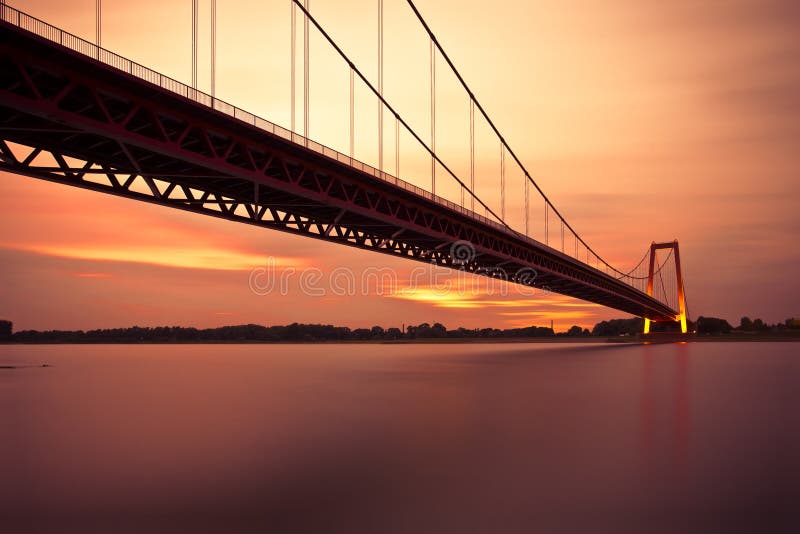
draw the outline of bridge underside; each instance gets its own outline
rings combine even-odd
[[[657,321],[675,321],[676,312],[653,298],[596,269],[544,245],[451,208],[410,189],[405,183],[383,180],[345,163],[263,130],[0,21],[0,170],[305,236],[489,276],[502,276],[518,282],[582,299]],[[451,245],[458,240],[470,242],[478,255],[466,264],[451,256]]]

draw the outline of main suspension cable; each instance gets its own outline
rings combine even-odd
[[[456,175],[448,165],[441,160],[438,156],[386,100],[355,65],[347,55],[302,4],[299,0],[292,0],[308,19],[337,53],[350,67],[372,93],[381,100],[386,108],[414,138],[451,177],[463,187],[467,187],[465,183]],[[511,227],[490,208],[484,201],[477,197],[471,188],[466,188],[470,195],[475,200],[496,220],[507,230],[516,235],[521,235]]]
[[[542,189],[538,185],[522,162],[508,144],[498,129],[476,97],[454,64],[417,8],[412,0],[406,0],[408,4],[427,33],[441,55],[485,119],[490,127],[500,140],[508,152],[523,172],[526,178],[531,182],[542,197],[556,215],[566,226],[595,257],[607,267],[621,275],[625,274],[612,266],[591,248],[566,220],[552,203]],[[547,233],[547,223],[545,227]]]

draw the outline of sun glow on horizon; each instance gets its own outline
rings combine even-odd
[[[577,325],[583,328],[593,326],[586,319],[594,317],[601,306],[590,302],[583,302],[558,294],[542,294],[536,298],[521,294],[514,294],[512,290],[500,295],[489,292],[474,291],[469,293],[456,290],[447,291],[429,287],[403,289],[387,295],[392,298],[430,305],[436,308],[456,310],[473,310],[484,309],[507,319],[505,323],[513,327],[529,326],[536,323],[543,325],[547,324],[552,320],[557,329]],[[529,288],[522,288],[522,291],[533,291]]]

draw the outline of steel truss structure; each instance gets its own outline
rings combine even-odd
[[[256,127],[12,25],[0,21],[0,170],[68,185],[333,242],[395,256],[500,278],[597,303],[656,321],[672,321],[679,314],[656,299],[588,265],[540,243],[422,195],[400,184],[383,180],[348,164]],[[462,258],[454,253],[454,244],[468,242],[471,253]]]

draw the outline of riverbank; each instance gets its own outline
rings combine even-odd
[[[436,338],[353,340],[251,340],[245,339],[223,340],[109,340],[43,341],[3,341],[0,345],[175,345],[207,345],[254,344],[275,345],[298,344],[325,344],[332,345],[351,344],[355,345],[372,344],[497,344],[527,343],[534,344],[561,344],[580,343],[587,344],[610,343],[663,343],[686,342],[800,342],[800,334],[735,334],[707,335],[656,334],[631,336],[601,337],[570,337],[566,336],[505,338]]]

